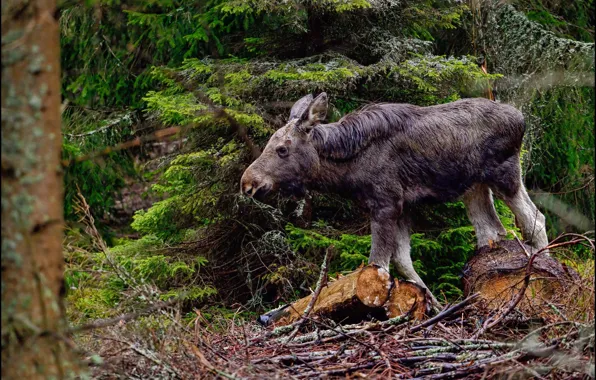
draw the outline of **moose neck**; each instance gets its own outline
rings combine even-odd
[[[381,104],[367,107],[359,111],[350,114],[335,123],[318,125],[312,129],[312,141],[319,155],[321,164],[319,169],[312,179],[312,186],[317,188],[350,191],[355,187],[361,187],[363,184],[362,172],[370,172],[370,165],[376,165],[374,154],[370,154],[372,149],[382,149],[383,141],[394,138],[397,134],[405,132],[410,127],[412,115],[419,113],[419,107],[406,104]],[[367,170],[362,170],[358,165],[367,165]]]
[[[348,160],[357,156],[372,144],[379,140],[388,138],[407,129],[412,115],[418,111],[419,107],[406,104],[380,104],[367,107],[361,110],[347,115],[335,123],[319,125],[312,129],[312,140],[321,157],[331,160]]]
[[[310,179],[309,183],[310,187],[316,190],[327,192],[328,191],[342,193],[347,192],[351,192],[356,185],[356,180],[357,174],[356,167],[357,163],[353,159],[341,160],[333,160],[323,156],[319,156],[320,162],[318,169]]]

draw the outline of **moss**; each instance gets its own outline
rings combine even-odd
[[[120,299],[120,293],[111,289],[103,288],[93,288],[84,287],[70,291],[66,298],[67,308],[70,320],[80,321],[82,319],[96,319],[113,317],[118,312],[115,307]]]

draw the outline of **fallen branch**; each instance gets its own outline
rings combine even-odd
[[[424,328],[428,327],[435,324],[440,321],[452,315],[461,310],[473,301],[474,301],[479,297],[479,293],[475,293],[462,301],[446,310],[443,311],[434,317],[416,326],[412,327],[409,331],[411,333],[417,332]]]
[[[70,334],[97,329],[99,329],[115,325],[122,322],[125,322],[136,319],[141,316],[147,315],[152,313],[158,310],[171,306],[180,301],[181,300],[177,298],[168,301],[159,303],[138,312],[130,313],[122,315],[121,316],[103,320],[96,321],[86,324],[70,328],[63,332],[66,334]]]
[[[302,354],[295,354],[281,355],[272,357],[268,357],[257,359],[251,361],[252,364],[259,364],[265,362],[277,363],[286,362],[304,362],[330,358],[336,356],[337,354],[336,350],[325,350],[323,351],[315,351]],[[349,356],[355,354],[358,350],[345,350],[343,353],[344,355]]]
[[[151,351],[136,344],[131,343],[127,341],[112,337],[107,337],[99,336],[95,335],[95,337],[102,339],[110,340],[124,344],[128,346],[128,348],[140,355],[148,359],[157,365],[163,367],[167,371],[174,375],[178,378],[183,379],[184,377],[175,369],[170,365],[157,357],[159,355]]]
[[[139,137],[133,139],[116,145],[111,147],[107,147],[101,150],[92,152],[84,155],[69,159],[64,159],[61,163],[64,168],[68,167],[76,163],[94,159],[98,157],[107,155],[111,153],[127,149],[138,146],[140,146],[146,142],[157,140],[176,135],[180,133],[182,129],[181,127],[168,127],[170,128],[161,129],[151,134]]]
[[[365,331],[377,330],[387,332],[387,330],[382,327],[388,328],[398,326],[406,323],[411,318],[407,315],[396,317],[386,321],[376,322],[370,322],[362,324],[357,324],[341,326],[341,332],[337,328],[339,327],[334,328],[319,321],[312,321],[324,325],[327,329],[304,334],[294,339],[295,342],[302,343],[316,340],[322,338],[327,338],[341,336],[347,337],[349,335],[364,334]],[[278,338],[277,341],[285,344],[286,342],[285,338]]]
[[[110,128],[117,125],[126,120],[130,120],[131,118],[132,113],[127,113],[127,114],[119,118],[112,121],[106,125],[94,130],[78,134],[75,134],[63,133],[64,135],[72,138],[83,137],[91,135],[108,130]]]
[[[222,376],[229,379],[236,379],[236,377],[232,375],[218,369],[211,363],[206,358],[197,347],[193,344],[185,341],[184,344],[193,354],[199,361],[205,367],[214,374]]]
[[[324,259],[321,268],[315,291],[307,307],[304,312],[302,317],[297,325],[290,335],[287,339],[285,344],[288,344],[295,337],[299,330],[304,324],[307,318],[315,304],[320,294],[322,289],[327,283],[327,277],[328,269],[331,257],[334,250],[334,246],[329,246],[326,251]]]

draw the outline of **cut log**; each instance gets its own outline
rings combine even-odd
[[[343,321],[347,323],[359,322],[368,314],[375,316],[383,312],[382,306],[387,300],[393,283],[390,274],[385,270],[374,265],[369,265],[328,284],[323,288],[312,309],[311,315],[320,315],[338,321]],[[311,300],[312,294],[295,302],[285,309],[276,325],[284,325],[292,323],[300,319]]]
[[[372,318],[383,320],[410,313],[413,319],[423,320],[429,313],[430,301],[426,290],[411,282],[393,279],[387,271],[376,266],[370,265],[326,285],[321,291],[311,311],[310,316],[320,315],[341,323],[356,323]],[[480,248],[468,262],[464,268],[463,284],[465,297],[478,292],[482,304],[491,309],[504,308],[516,296],[524,285],[526,270],[533,248],[515,241],[502,241],[493,246]],[[551,257],[541,253],[535,257],[531,270],[530,282],[517,308],[523,312],[535,316],[540,316],[543,312],[552,310],[551,304],[556,302],[557,298],[569,291],[579,280],[579,274]],[[265,326],[274,325],[281,326],[291,324],[299,320],[312,299],[312,295],[285,306],[281,307],[259,317],[258,321]]]
[[[429,308],[431,304],[426,290],[422,288],[414,283],[407,281],[403,281],[395,279],[395,283],[391,290],[389,297],[385,305],[386,314],[389,319],[412,312],[411,313],[413,319],[422,320],[430,312]]]
[[[491,309],[503,308],[518,294],[523,285],[530,254],[534,252],[534,248],[515,241],[501,241],[491,247],[485,246],[478,250],[465,266],[463,280],[465,296],[478,292],[485,306]],[[531,269],[530,282],[521,301],[517,306],[522,312],[536,314],[544,309],[557,293],[579,280],[577,273],[546,254],[541,253],[536,256]]]
[[[412,310],[414,319],[422,319],[426,313],[426,309],[429,304],[426,298],[426,291],[412,283],[394,280],[387,271],[375,265],[369,265],[328,284],[322,290],[314,305],[310,315],[320,315],[341,323],[356,323],[366,319],[375,318],[381,320],[405,314]],[[290,305],[279,308],[259,317],[258,321],[264,325],[275,325],[280,326],[290,324],[299,320],[312,299],[312,294],[297,301]]]

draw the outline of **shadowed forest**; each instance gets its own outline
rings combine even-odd
[[[206,0],[103,0],[47,2],[16,0],[2,3],[2,375],[8,378],[186,379],[205,378],[511,378],[594,379],[594,189],[594,0],[523,0]],[[419,319],[411,311],[388,319],[368,314],[353,324],[309,314],[323,288],[366,266],[372,246],[369,214],[355,203],[333,193],[310,191],[302,198],[275,193],[258,200],[239,193],[242,173],[259,155],[275,131],[286,125],[293,104],[306,94],[328,93],[327,123],[374,103],[408,103],[425,107],[477,96],[512,105],[525,115],[526,128],[521,155],[523,181],[533,202],[545,216],[551,255],[572,278],[533,309],[519,301],[526,290],[540,293],[547,285],[532,287],[529,274],[538,253],[526,250],[519,223],[504,202],[495,198],[495,209],[510,239],[528,255],[516,269],[521,273],[512,297],[496,308],[472,294],[462,281],[477,256],[476,235],[462,201],[417,205],[412,212],[411,256],[415,269],[444,308]],[[275,328],[257,323],[258,316],[307,296],[314,298],[297,323]],[[388,272],[397,279],[400,273],[391,265]]]

